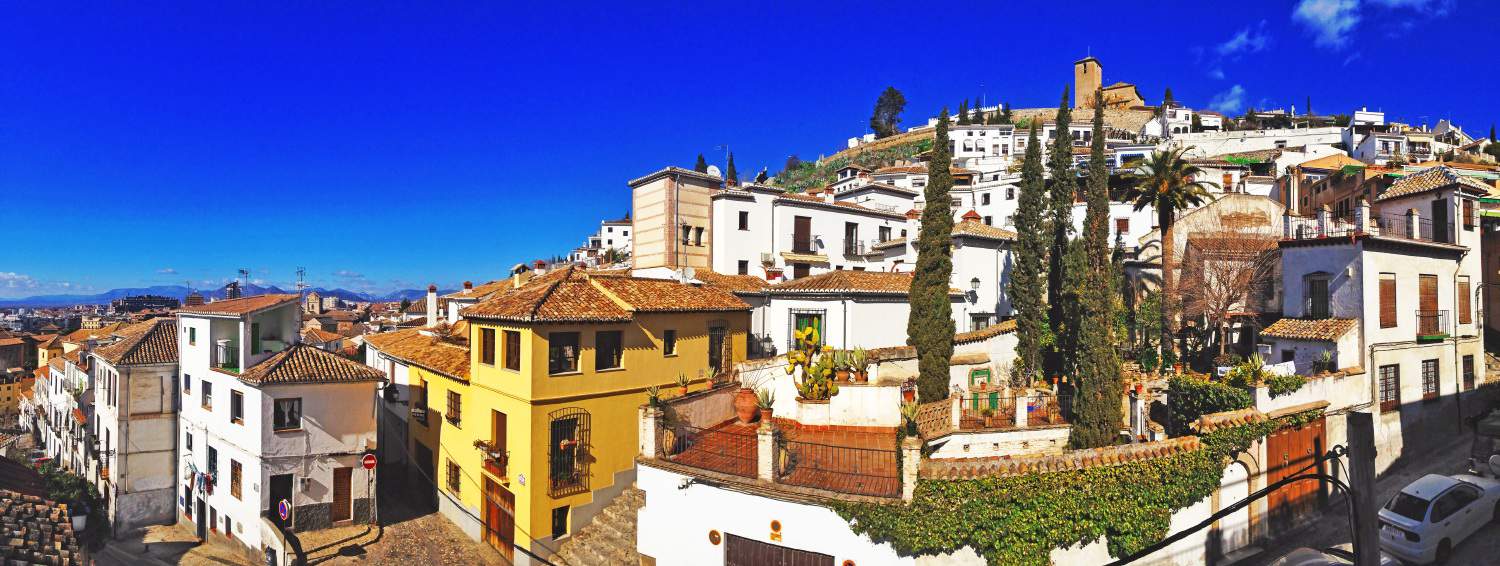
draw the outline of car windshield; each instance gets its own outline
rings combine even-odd
[[[1402,492],[1398,494],[1389,501],[1385,508],[1397,514],[1415,521],[1423,521],[1430,502],[1417,496]]]

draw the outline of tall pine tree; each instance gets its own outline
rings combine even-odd
[[[696,162],[694,166],[694,171],[696,172],[703,173],[707,172],[708,165],[702,153],[698,154]]]
[[[1079,343],[1076,359],[1077,377],[1073,408],[1076,416],[1069,443],[1076,448],[1090,448],[1110,445],[1116,442],[1123,420],[1120,397],[1123,391],[1115,334],[1115,267],[1109,243],[1109,205],[1108,172],[1104,143],[1094,143],[1091,148],[1088,179],[1085,192],[1086,210],[1081,241],[1086,261],[1080,297]],[[1095,141],[1104,139],[1103,102],[1101,93],[1096,93],[1092,135]]]
[[[737,170],[735,165],[733,153],[729,152],[727,157],[726,172],[726,181],[729,186],[738,185],[738,181]]]
[[[959,125],[965,125],[969,124],[967,103],[967,100],[962,100],[958,107],[956,123]]]
[[[1065,86],[1055,121],[1056,127],[1049,163],[1050,187],[1047,231],[1051,238],[1047,274],[1049,314],[1049,324],[1054,340],[1053,352],[1045,360],[1046,377],[1051,378],[1066,374],[1070,369],[1067,359],[1072,356],[1067,333],[1076,331],[1071,323],[1065,299],[1068,279],[1066,258],[1072,227],[1071,213],[1077,192],[1077,181],[1073,166],[1069,88]]]
[[[1008,103],[1004,103],[1000,116],[1000,124],[1009,124],[1013,123],[1013,118],[1010,106]]]
[[[1043,376],[1042,351],[1046,329],[1046,316],[1044,298],[1044,270],[1047,242],[1045,226],[1046,192],[1043,158],[1036,122],[1032,122],[1022,165],[1018,200],[1014,222],[1017,235],[1013,270],[1009,286],[1009,293],[1017,324],[1017,355],[1011,385],[1027,386]]]
[[[916,348],[918,359],[918,393],[920,403],[948,398],[949,366],[953,350],[954,324],[949,300],[950,280],[952,271],[951,244],[953,221],[950,209],[950,192],[953,182],[951,171],[952,159],[948,133],[949,116],[946,107],[939,118],[928,168],[928,183],[924,190],[925,202],[917,245],[917,262],[909,297],[908,343]]]

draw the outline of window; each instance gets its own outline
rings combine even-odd
[[[1329,307],[1329,280],[1325,277],[1311,277],[1306,280],[1308,304],[1308,317],[1314,319],[1325,319],[1330,316]]]
[[[1006,188],[1006,200],[1015,200],[1015,186],[1010,186]]]
[[[676,347],[677,337],[675,329],[668,329],[663,331],[663,352],[664,356],[672,356],[676,355]]]
[[[196,328],[192,327],[187,328],[188,334],[188,343],[190,346],[196,344]]]
[[[1436,523],[1445,520],[1461,509],[1480,498],[1478,490],[1468,485],[1460,484],[1438,498],[1433,504],[1430,521]]]
[[[991,201],[991,197],[989,193],[981,193],[981,205],[989,205]]]
[[[461,412],[462,404],[460,392],[449,390],[446,395],[446,405],[445,418],[452,424],[456,426],[460,424],[461,420]]]
[[[744,231],[749,230],[749,211],[738,211],[738,229]]]
[[[1295,362],[1295,353],[1296,353],[1294,349],[1282,349],[1281,352],[1281,362]]]
[[[1470,280],[1468,276],[1458,276],[1457,283],[1458,324],[1472,324],[1472,293],[1470,284]]]
[[[737,274],[742,275],[748,275],[749,264],[749,260],[739,260],[737,263]]]
[[[231,390],[230,419],[232,423],[243,425],[243,419],[244,405],[242,392],[235,390]]]
[[[1422,382],[1423,400],[1429,400],[1437,398],[1439,394],[1439,372],[1438,360],[1434,359],[1422,361],[1421,369],[1422,373]]]
[[[549,467],[549,494],[555,497],[588,491],[588,459],[579,457],[580,452],[589,444],[588,434],[590,415],[580,409],[564,409],[550,415],[548,457]]]
[[[185,434],[185,441],[184,443],[186,451],[191,452],[193,449],[193,434],[189,432]]]
[[[273,416],[273,427],[274,431],[295,430],[301,428],[300,419],[302,411],[300,398],[290,398],[286,399],[276,399]]]
[[[218,482],[218,476],[217,472],[218,468],[218,452],[216,448],[210,446],[207,450],[207,473],[211,476],[213,485],[217,486]]]
[[[578,371],[579,332],[554,332],[549,334],[549,374],[569,373]]]
[[[809,327],[817,329],[819,341],[819,346],[821,346],[824,337],[823,316],[823,311],[792,311],[792,330],[797,331],[801,331]],[[795,339],[790,332],[788,336],[789,342],[788,350],[796,349]]]
[[[1475,385],[1475,362],[1473,354],[1463,356],[1462,361],[1462,377],[1464,390],[1472,390]]]
[[[488,328],[480,328],[480,363],[493,366],[495,362],[495,348],[496,346],[494,329]]]
[[[1397,326],[1397,291],[1395,273],[1382,273],[1379,280],[1380,328],[1392,328]]]
[[[622,331],[601,331],[596,333],[595,356],[595,367],[596,371],[622,368]]]
[[[242,472],[241,465],[238,461],[231,459],[230,464],[230,494],[237,499],[241,499],[241,480]]]
[[[793,279],[798,279],[808,277],[810,274],[810,268],[809,264],[803,263],[795,263],[793,266]]]
[[[191,394],[192,386],[191,388],[192,379],[189,374],[183,374],[183,390],[185,394]]]
[[[449,492],[456,495],[460,493],[461,477],[461,468],[449,458],[446,468],[446,486]]]
[[[1128,217],[1126,218],[1119,218],[1115,219],[1115,231],[1117,235],[1124,235],[1129,234],[1130,227],[1129,229],[1130,222]]]
[[[878,229],[878,241],[883,242],[891,240],[892,230],[890,226],[879,226]]]
[[[504,332],[505,364],[505,368],[511,370],[520,371],[521,367],[521,343],[519,331],[512,331],[508,330]]]
[[[208,381],[204,381],[200,383],[201,393],[201,407],[206,410],[212,410],[212,383]]]
[[[567,526],[569,514],[569,506],[564,506],[553,509],[552,514],[552,538],[557,539],[567,534]]]
[[[1463,199],[1462,204],[1463,226],[1466,231],[1472,231],[1475,227],[1473,199]]]
[[[192,487],[184,485],[183,488],[183,495],[182,499],[184,503],[184,511],[185,515],[188,519],[192,519],[193,505],[193,500]]]
[[[694,228],[694,246],[703,246],[703,234],[704,230],[702,227]]]
[[[1381,411],[1389,411],[1399,409],[1400,401],[1400,376],[1399,365],[1387,365],[1379,367],[1379,399]]]
[[[988,215],[987,215],[983,217],[983,223],[986,225],[993,225],[993,217]]]

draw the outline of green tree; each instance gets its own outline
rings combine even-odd
[[[975,97],[972,108],[972,116],[970,122],[977,125],[984,123],[985,117],[982,108],[981,97]]]
[[[969,125],[968,100],[962,100],[959,104],[957,114],[957,119],[956,123],[959,125]]]
[[[1496,132],[1496,127],[1493,123],[1489,133],[1489,137],[1492,143],[1493,142],[1497,141]]]
[[[788,156],[784,164],[783,172],[789,172],[794,171],[802,167],[802,161],[794,154]]]
[[[1213,198],[1209,191],[1219,186],[1215,182],[1194,180],[1203,175],[1203,171],[1183,158],[1183,154],[1189,147],[1154,152],[1138,169],[1132,184],[1126,189],[1125,200],[1133,202],[1136,212],[1151,206],[1157,215],[1157,225],[1161,231],[1160,241],[1162,272],[1161,345],[1163,357],[1172,347],[1170,338],[1176,298],[1174,287],[1175,273],[1174,239],[1175,233],[1173,227],[1178,212],[1200,205]]]
[[[727,156],[726,173],[726,184],[731,185],[738,185],[738,176],[733,154],[731,151]]]
[[[768,179],[768,175],[767,168],[763,167],[761,171],[757,174],[754,180],[754,184],[764,184]]]
[[[1173,96],[1172,90],[1169,86],[1165,90],[1163,101],[1163,107],[1167,108],[1171,107],[1175,100]]]
[[[409,308],[411,304],[411,300],[408,298],[402,298],[400,304],[400,311],[404,312],[408,308]]]
[[[1043,295],[1044,287],[1043,272],[1047,250],[1045,223],[1046,191],[1042,153],[1036,123],[1032,122],[1022,165],[1018,201],[1014,222],[1017,234],[1013,271],[1009,286],[1009,292],[1017,323],[1017,358],[1014,368],[1013,385],[1028,385],[1041,377],[1043,336],[1046,332],[1046,315]]]
[[[931,157],[928,166],[928,183],[924,190],[925,203],[917,245],[917,262],[909,297],[908,343],[916,348],[918,357],[918,391],[920,403],[944,399],[948,397],[949,366],[953,350],[954,325],[949,297],[952,268],[951,245],[953,221],[950,207],[950,192],[953,182],[951,171],[952,160],[948,132],[949,115],[945,107],[938,121]]]
[[[1009,103],[1004,103],[1000,115],[1000,124],[1009,124],[1013,123],[1013,115]]]
[[[1047,232],[1051,238],[1048,260],[1047,281],[1050,329],[1058,343],[1054,345],[1053,351],[1046,359],[1045,377],[1055,377],[1068,372],[1064,358],[1074,353],[1069,351],[1065,332],[1073,331],[1074,326],[1069,319],[1064,296],[1068,280],[1066,256],[1072,230],[1071,210],[1077,194],[1077,180],[1073,169],[1072,140],[1070,133],[1070,102],[1069,89],[1065,86],[1056,118],[1056,133],[1051,150],[1049,165],[1050,184]]]
[[[903,94],[893,86],[888,86],[877,99],[870,121],[870,129],[875,132],[877,139],[899,134],[899,126],[906,102]]]
[[[1202,126],[1200,116],[1198,113],[1194,113],[1191,118],[1191,122],[1190,126],[1192,132],[1202,132]]]
[[[1123,388],[1116,346],[1115,321],[1116,280],[1114,259],[1109,242],[1109,175],[1104,143],[1092,143],[1088,178],[1085,192],[1086,208],[1081,241],[1086,261],[1082,289],[1076,293],[1080,296],[1079,349],[1076,362],[1078,387],[1074,397],[1074,411],[1077,416],[1069,439],[1074,448],[1100,447],[1115,444],[1122,419],[1120,398]],[[1102,92],[1096,92],[1092,131],[1093,140],[1105,139]]]
[[[708,165],[702,153],[698,154],[696,162],[694,166],[694,171],[701,173],[706,173],[708,169]]]

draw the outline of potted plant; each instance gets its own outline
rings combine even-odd
[[[661,403],[661,388],[657,385],[651,385],[646,388],[647,400],[647,405],[651,407],[660,407]]]
[[[829,399],[839,393],[835,373],[834,350],[827,346],[817,348],[817,330],[810,327],[802,330],[794,331],[794,337],[797,341],[797,350],[788,353],[786,371],[794,377],[794,384],[798,393],[798,420],[806,424],[830,424]],[[800,368],[801,380],[795,379]]]
[[[918,436],[917,420],[919,411],[919,405],[914,402],[905,402],[901,404],[900,410],[907,436]]]
[[[774,404],[774,392],[768,388],[764,388],[756,391],[756,405],[759,411],[761,423],[770,422],[773,416]]]
[[[994,417],[995,411],[993,407],[988,407],[988,406],[981,409],[980,414],[983,419],[984,427],[987,428],[994,428]]]
[[[754,390],[747,386],[742,386],[736,393],[733,401],[733,405],[737,418],[741,424],[750,424],[756,419],[758,396]]]
[[[690,380],[685,374],[680,372],[676,381],[679,387],[679,392],[680,396],[686,396],[688,393]]]
[[[1317,374],[1334,371],[1334,364],[1331,350],[1323,350],[1313,364],[1313,373]]]
[[[850,353],[850,361],[855,381],[859,383],[868,383],[868,369],[870,364],[868,352],[861,347],[857,347]]]
[[[846,382],[850,381],[850,365],[848,353],[844,350],[835,350],[833,353],[833,359],[832,361],[837,382]]]

